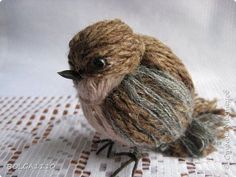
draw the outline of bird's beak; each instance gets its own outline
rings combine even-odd
[[[58,73],[59,75],[65,78],[79,81],[79,80],[83,79],[82,78],[80,74],[80,73],[77,72],[72,70],[67,70],[59,72]]]

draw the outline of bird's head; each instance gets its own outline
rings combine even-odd
[[[59,72],[60,75],[66,78],[73,80],[75,88],[78,90],[78,95],[82,101],[92,104],[95,102],[102,101],[109,92],[120,83],[125,75],[133,72],[139,64],[144,51],[144,45],[138,34],[135,34],[129,26],[123,22],[117,19],[115,20],[107,20],[99,22],[87,27],[75,35],[69,43],[69,49],[68,61],[70,68],[70,70]]]

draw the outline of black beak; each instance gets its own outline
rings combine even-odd
[[[77,72],[72,70],[67,70],[59,72],[58,73],[59,75],[65,78],[79,81],[79,80],[83,79],[82,78],[80,74],[80,73]]]

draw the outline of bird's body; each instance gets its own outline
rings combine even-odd
[[[206,155],[214,149],[212,145],[216,139],[221,137],[225,130],[224,129],[218,130],[223,124],[220,116],[224,114],[224,110],[216,108],[215,102],[197,98],[195,92],[192,80],[186,68],[179,58],[165,45],[157,39],[151,37],[133,33],[130,27],[119,20],[112,20],[99,22],[86,28],[74,36],[70,43],[69,62],[71,70],[78,73],[80,80],[73,79],[85,116],[90,124],[101,134],[115,141],[128,146],[155,150],[173,155],[198,157],[202,155]],[[66,78],[75,78],[70,76]]]
[[[97,80],[89,79],[85,83],[78,87],[79,94],[81,92],[80,100],[85,116],[91,125],[101,134],[119,142],[125,145],[133,146],[146,147],[153,149],[177,139],[183,134],[192,120],[191,115],[193,111],[193,84],[191,79],[183,64],[172,52],[169,48],[156,39],[146,36],[142,36],[150,49],[160,49],[152,52],[153,56],[145,56],[136,70],[131,74],[127,74],[125,77],[117,78],[113,82],[110,78],[104,81],[99,82],[96,85]],[[140,97],[140,103],[134,100],[131,100],[132,94],[135,94],[135,89],[139,89],[137,95],[133,97],[138,99],[138,95],[148,97],[143,102]],[[183,112],[175,112],[171,107],[183,105]],[[168,110],[169,101],[161,99],[163,97],[173,99],[175,105],[171,105]],[[142,107],[143,103],[153,104],[154,107]],[[149,103],[148,102],[150,96],[159,100],[153,100]],[[173,118],[177,120],[168,120],[168,118]],[[159,108],[159,113],[154,110]],[[140,89],[138,84],[142,84]],[[150,89],[150,93],[145,89]],[[160,71],[160,66],[163,69]],[[174,75],[175,77],[171,76],[170,74]],[[172,114],[171,116],[167,114]]]

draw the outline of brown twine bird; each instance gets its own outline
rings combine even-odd
[[[110,154],[114,141],[118,142],[129,147],[133,147],[133,152],[123,152],[113,154],[116,156],[121,156],[125,155],[131,158],[114,172],[111,176],[116,176],[124,167],[133,162],[135,162],[132,174],[133,175],[137,167],[139,159],[142,157],[142,150],[145,149],[156,151],[170,156],[187,157],[198,157],[205,156],[215,150],[214,146],[217,140],[224,137],[224,133],[228,130],[224,123],[225,110],[216,108],[216,100],[210,101],[201,98],[196,95],[191,77],[180,59],[165,45],[155,38],[134,33],[130,27],[119,19],[109,20],[101,21],[87,27],[75,35],[69,44],[70,49],[68,54],[70,70],[59,72],[60,75],[73,80],[84,114],[90,124],[100,133],[108,138],[99,142],[105,144],[98,150],[97,154],[108,147],[108,157]]]

